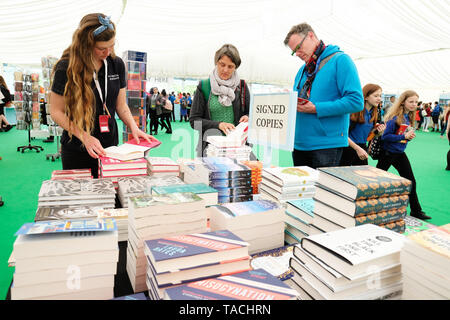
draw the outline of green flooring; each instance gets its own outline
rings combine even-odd
[[[37,208],[38,194],[42,181],[49,179],[53,170],[61,169],[61,160],[52,161],[46,159],[46,154],[56,153],[56,142],[46,143],[39,139],[34,139],[31,144],[44,147],[44,151],[38,152],[29,150],[22,153],[16,151],[18,146],[28,145],[28,138],[27,131],[19,131],[14,128],[8,132],[0,132],[0,155],[3,159],[0,163],[0,195],[5,203],[0,209],[0,215],[2,222],[0,226],[0,299],[4,299],[11,281],[13,273],[13,268],[9,268],[7,262],[12,250],[13,243],[15,239],[14,234],[24,223],[32,222]],[[418,132],[416,139],[409,143],[407,153],[412,165],[417,182],[417,190],[421,204],[425,212],[433,217],[429,222],[438,225],[442,225],[450,222],[449,200],[450,196],[450,171],[445,171],[446,161],[446,154],[449,149],[448,140],[440,138],[438,133],[431,132],[427,133]],[[173,135],[160,132],[156,137],[163,142],[161,146],[151,151],[152,156],[167,156],[173,159],[182,158],[193,158],[198,135],[194,133],[188,123],[173,122]],[[272,150],[272,165],[292,166],[291,152]],[[263,149],[255,145],[254,150],[260,159],[263,159]],[[371,160],[368,164],[376,166],[376,162]],[[389,171],[397,173],[392,167]]]

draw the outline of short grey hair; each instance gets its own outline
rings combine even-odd
[[[316,37],[316,35],[314,31],[310,25],[306,23],[300,23],[302,24],[295,25],[291,28],[286,37],[284,41],[284,44],[287,46],[291,36],[294,34],[299,34],[306,35],[306,34],[311,31]]]
[[[235,64],[237,70],[241,63],[241,60],[238,49],[233,45],[231,44],[225,44],[217,51],[216,51],[214,59],[215,65],[216,65],[219,60],[225,55]]]

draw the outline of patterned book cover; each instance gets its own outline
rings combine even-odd
[[[251,265],[253,269],[263,269],[272,275],[283,281],[289,279],[293,276],[293,272],[289,265],[289,261],[292,256],[293,258],[293,253],[294,245],[288,245],[281,247],[277,248],[258,253],[251,256]]]
[[[233,203],[227,203],[220,205],[216,206],[217,208],[231,217],[234,217],[259,213],[260,213],[281,208],[279,204],[275,202],[268,200],[256,200],[252,201]]]
[[[119,192],[123,194],[141,194],[146,193],[150,194],[152,186],[161,186],[180,185],[185,184],[179,177],[175,176],[161,176],[157,177],[144,176],[140,177],[130,177],[118,178]]]
[[[427,222],[408,215],[404,217],[406,228],[405,232],[403,233],[406,237],[414,233],[419,232],[433,228],[438,227],[435,225]]]
[[[131,198],[131,202],[135,208],[144,208],[153,206],[164,205],[172,205],[177,204],[199,202],[204,200],[193,193],[167,193],[169,194],[151,195],[143,195]]]
[[[15,234],[15,236],[22,235],[42,234],[53,233],[59,233],[76,232],[83,231],[81,232],[100,231],[113,231],[117,230],[117,227],[115,219],[110,218],[106,219],[101,219],[93,220],[95,219],[81,220],[45,221],[24,224]]]
[[[174,185],[162,186],[156,186],[152,187],[152,193],[159,194],[171,193],[180,192],[191,192],[197,194],[212,193],[216,193],[219,191],[203,183],[197,183],[195,184]]]
[[[450,224],[445,225],[433,228],[412,234],[408,236],[408,239],[429,250],[445,258],[450,259]]]
[[[299,166],[295,167],[282,167],[264,168],[262,173],[263,179],[267,178],[283,186],[289,186],[306,184],[310,184],[315,182],[318,178],[318,174],[317,170],[311,168],[306,166]]]
[[[228,230],[218,230],[220,231],[175,236],[164,238],[145,241],[146,251],[146,255],[149,256],[153,263],[156,270],[158,270],[158,263],[162,261],[174,260],[186,257],[192,257],[195,266],[195,257],[215,252],[224,252],[240,248],[248,247],[249,244]],[[216,261],[220,263],[220,259]]]
[[[43,181],[39,194],[39,200],[52,200],[56,198],[64,199],[65,198],[89,197],[104,198],[115,197],[115,191],[113,183],[111,181],[99,179],[80,179],[76,180],[47,180]]]
[[[398,196],[391,196],[387,197],[375,198],[364,200],[359,200],[355,201],[356,208],[355,213],[355,218],[362,215],[373,214],[382,211],[388,211],[392,209],[404,208],[404,207],[408,206],[409,200],[409,195],[402,195]]]
[[[411,187],[411,181],[395,174],[367,165],[364,166],[332,167],[326,167],[318,169],[320,173],[318,183],[328,188],[335,190],[335,192],[339,193],[339,184],[335,183],[332,185],[326,185],[322,179],[324,173],[350,184],[358,190],[355,199],[358,200],[390,196],[409,194]]]
[[[395,232],[400,233],[404,233],[406,229],[406,227],[405,223],[403,219],[399,219],[401,220],[394,221],[387,223],[379,224],[379,226]]]
[[[166,289],[165,293],[167,298],[173,300],[286,300],[295,299],[297,295],[296,291],[292,289],[286,284],[278,278],[271,275],[263,269],[256,269],[228,276],[223,276],[194,282],[184,285]]]
[[[97,218],[97,214],[94,207],[83,206],[77,207],[73,207],[73,208],[65,206],[59,207],[40,207],[37,209],[34,221],[36,222],[41,221],[57,220],[61,220],[84,219]]]
[[[247,178],[226,179],[216,179],[210,180],[210,186],[214,188],[226,188],[247,187],[251,187],[252,185],[252,181],[251,179],[247,177]]]
[[[365,215],[361,215],[355,218],[355,226],[356,226],[368,223],[377,224],[375,225],[385,224],[397,221],[402,220],[406,217],[407,212],[407,208],[405,205],[404,207],[392,209],[391,210],[378,212]]]
[[[219,197],[224,197],[228,196],[229,197],[234,196],[249,195],[253,193],[253,188],[251,187],[238,187],[234,188],[216,188],[218,192]]]
[[[104,209],[106,208],[94,208],[93,212],[94,211],[99,219],[109,218],[120,219],[127,219],[128,217],[128,209],[126,208]]]

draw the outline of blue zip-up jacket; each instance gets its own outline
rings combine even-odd
[[[383,142],[383,148],[387,151],[393,153],[403,153],[406,148],[408,140],[406,140],[404,134],[398,135],[396,133],[399,127],[396,123],[397,116],[387,122],[385,129],[381,138]],[[404,123],[410,124],[409,118],[405,114],[404,119]]]
[[[332,45],[328,45],[321,56],[322,59],[336,52],[337,52],[317,73],[312,86],[309,100],[316,106],[317,114],[312,114],[297,112],[294,149],[308,151],[313,150],[335,148],[348,146],[349,117],[351,113],[358,112],[362,110],[364,106],[364,102],[361,85],[358,73],[355,65],[349,56],[341,51],[338,46]],[[297,88],[300,81],[300,90],[307,78],[306,73],[301,77],[305,65],[303,65],[298,72],[295,80],[293,90],[300,91]]]

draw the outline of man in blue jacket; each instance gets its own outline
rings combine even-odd
[[[360,80],[356,67],[350,57],[334,45],[325,45],[323,41],[319,40],[310,25],[303,23],[292,27],[286,37],[284,42],[296,56],[306,63],[298,70],[293,89],[298,92],[298,97],[306,100],[298,101],[293,158],[294,166],[309,166],[313,168],[334,166],[338,166],[341,158],[343,148],[348,146],[349,114],[363,110],[364,102]]]

